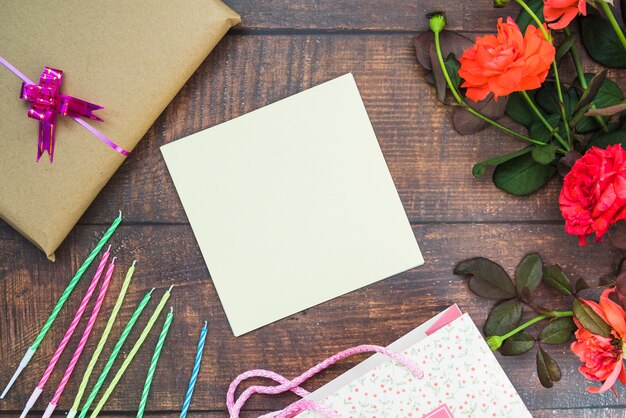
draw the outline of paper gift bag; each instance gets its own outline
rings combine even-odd
[[[366,417],[389,418],[412,417],[435,418],[476,418],[481,417],[528,418],[532,417],[478,330],[468,315],[463,315],[455,305],[398,340],[382,351],[368,359],[314,392],[308,393],[299,386],[307,379],[297,378],[290,381],[279,375],[261,371],[252,371],[239,377],[230,388],[227,403],[232,416],[236,416],[246,399],[253,393],[279,393],[284,389],[293,391],[304,398],[281,411],[264,415],[268,418],[285,417],[311,418],[334,417]],[[277,381],[274,385],[265,387],[255,386],[243,392],[236,403],[232,395],[238,384],[249,377],[264,377]],[[333,363],[340,353],[321,363],[302,375],[307,378]]]
[[[105,107],[95,112],[104,122],[88,122],[125,150],[132,150],[154,121],[227,31],[241,20],[238,15],[218,0],[187,0],[174,2],[166,0],[85,2],[75,0],[59,2],[10,0],[3,3],[0,19],[0,53],[2,57],[36,83],[45,66],[64,71],[60,92]],[[0,65],[0,217],[54,259],[54,252],[105,184],[124,160],[124,156],[116,152],[69,117],[57,117],[54,162],[50,163],[46,155],[36,164],[39,123],[26,115],[30,104],[20,99],[21,80],[4,65]]]

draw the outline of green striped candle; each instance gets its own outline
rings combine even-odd
[[[162,348],[165,342],[173,317],[173,309],[171,309],[167,316],[157,343],[154,352],[145,382],[136,418],[142,418],[144,414],[152,382],[156,369]]]
[[[79,417],[84,418],[88,412],[88,410],[98,394],[100,389],[104,383],[105,380],[123,345],[133,328],[135,323],[148,303],[154,288],[148,293],[146,294],[136,309],[131,318],[125,327],[107,361],[100,376],[87,399],[82,409]]]
[[[34,341],[25,354],[12,377],[1,395],[0,399],[4,398],[23,370],[25,369],[56,319],[59,313],[75,287],[95,258],[113,234],[122,220],[121,210],[118,216],[92,251],[77,271],[58,301],[46,322]]]
[[[165,293],[135,344],[113,379],[110,383],[108,387],[89,418],[95,418],[97,417],[111,395],[127,369],[132,362],[137,353],[145,341],[154,325],[171,294],[171,286]]]
[[[73,405],[68,413],[68,418],[72,418],[76,415],[93,370],[103,350],[118,314],[122,306],[128,289],[130,285],[135,268],[136,261],[134,261],[127,273],[116,302],[100,339],[84,374],[81,382]]]

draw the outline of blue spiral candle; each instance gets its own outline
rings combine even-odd
[[[192,375],[188,387],[180,416],[180,418],[185,418],[188,412],[193,394],[196,382],[199,374],[203,353],[207,331],[207,321],[201,331],[201,332],[197,348],[195,360]]]

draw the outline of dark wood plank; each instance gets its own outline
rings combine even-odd
[[[462,258],[479,255],[499,260],[510,272],[524,253],[537,250],[543,254],[547,262],[559,263],[573,276],[594,280],[612,269],[622,255],[601,244],[580,248],[574,242],[563,239],[560,225],[459,225],[415,225],[414,230],[424,252],[426,265],[313,308],[239,338],[233,338],[189,225],[122,226],[112,241],[120,266],[129,265],[133,258],[139,259],[138,270],[121,317],[123,323],[130,316],[133,306],[148,289],[156,286],[155,299],[172,283],[176,285],[171,302],[176,314],[169,341],[164,350],[149,404],[150,411],[171,411],[179,408],[189,375],[200,325],[207,318],[211,329],[203,369],[193,405],[200,410],[223,410],[226,390],[231,380],[240,372],[259,367],[274,370],[287,376],[293,376],[339,350],[362,343],[388,344],[452,303],[457,303],[481,325],[490,306],[470,294],[462,280],[452,275],[453,265]],[[0,284],[0,383],[5,381],[47,316],[50,308],[64,287],[71,272],[87,252],[88,243],[94,242],[102,226],[78,226],[59,253],[58,262],[52,265],[31,246],[25,243],[6,227],[0,227],[0,249],[10,255],[3,264],[5,278]],[[564,345],[549,349],[563,369],[564,379],[552,390],[542,389],[536,379],[533,355],[511,358],[497,357],[530,409],[617,407],[622,402],[610,394],[592,396],[586,393],[587,382],[576,371],[578,362]],[[0,403],[1,411],[20,411],[36,383],[73,313],[87,282],[81,284],[40,349],[32,365],[24,374],[6,401]],[[150,338],[107,406],[108,411],[133,411],[136,407],[156,333]],[[312,381],[307,387],[314,388],[351,367],[362,358],[356,358],[341,363]],[[257,396],[248,406],[255,410],[275,409],[292,398],[272,399]],[[43,409],[61,375],[61,365],[36,408]],[[77,384],[74,378],[60,404],[61,409],[68,409]],[[114,298],[109,297],[104,311],[106,317]],[[87,360],[79,362],[77,377],[81,374]],[[101,331],[105,321],[98,321],[95,336]],[[122,330],[118,323],[112,335],[117,336]],[[118,272],[115,289],[119,286],[122,272]],[[87,353],[93,350],[94,340],[89,343]],[[65,354],[60,364],[66,364],[69,357]]]
[[[529,197],[513,197],[495,188],[488,175],[479,179],[473,178],[470,171],[473,163],[508,150],[521,148],[524,144],[492,128],[473,136],[459,136],[451,126],[451,109],[437,102],[433,88],[425,82],[422,72],[417,65],[409,35],[345,35],[305,35],[299,36],[228,36],[186,85],[151,129],[130,158],[108,184],[82,219],[83,223],[108,223],[121,208],[130,222],[186,223],[187,220],[160,153],[159,146],[203,129],[231,119],[347,72],[353,71],[389,167],[411,222],[502,221],[561,221],[557,201],[561,181],[553,181],[541,191]],[[609,76],[626,86],[626,72],[612,70]]]
[[[326,0],[309,1],[305,0],[257,0],[252,2],[244,0],[224,0],[228,5],[242,15],[241,30],[329,30],[338,31],[342,30],[377,31],[422,31],[428,28],[425,15],[430,12],[443,9],[447,13],[449,28],[456,30],[484,31],[500,17],[509,16],[517,16],[518,8],[514,3],[503,9],[495,9],[490,1],[443,3],[436,0],[405,1],[399,0],[381,0],[377,1],[347,0],[336,1]]]
[[[599,408],[597,409],[563,409],[535,410],[531,412],[535,418],[552,418],[556,417],[561,418],[622,418],[626,415],[626,411],[622,408]]]

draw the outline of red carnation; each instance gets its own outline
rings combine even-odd
[[[593,147],[575,163],[571,170],[565,177],[559,200],[561,212],[565,220],[565,231],[570,234],[579,235],[580,245],[586,245],[586,237],[590,234],[595,232],[597,241],[601,238],[615,222],[626,219],[626,152],[620,144],[609,146],[605,149]]]

